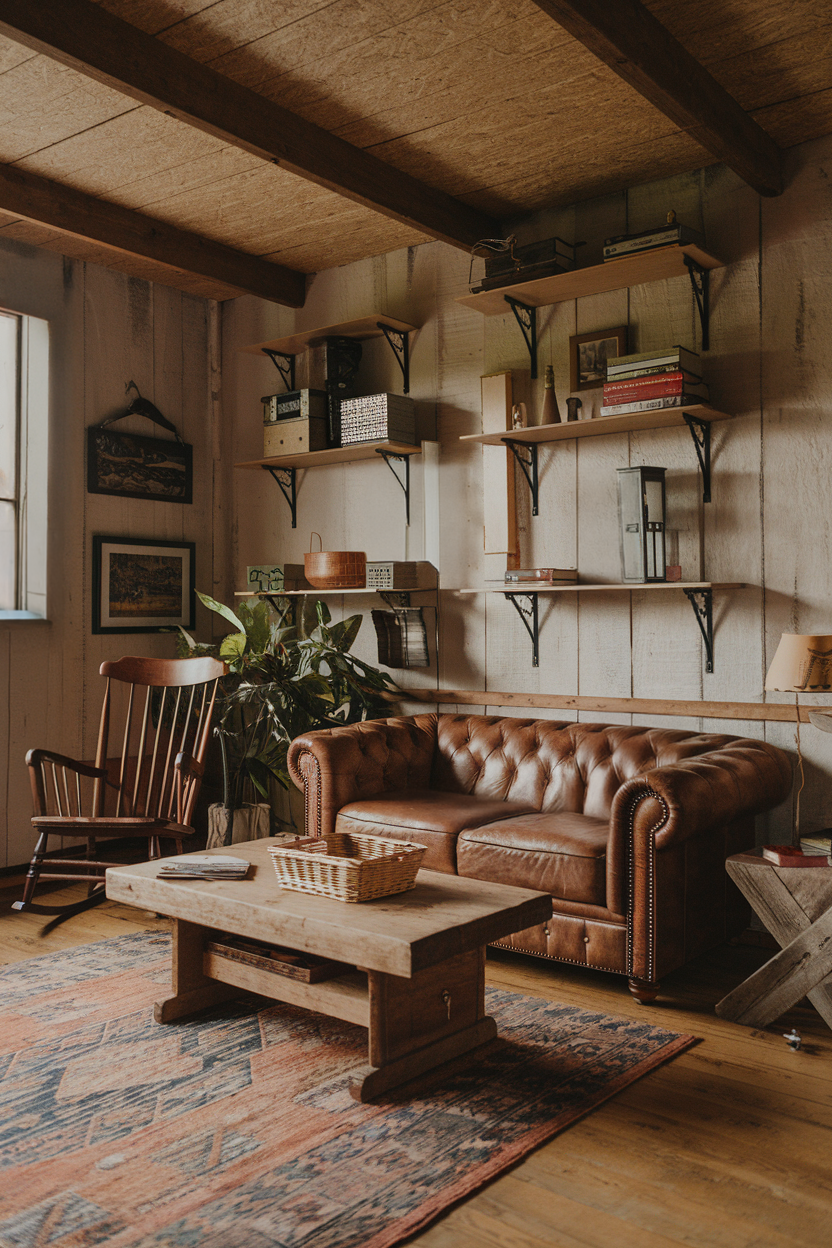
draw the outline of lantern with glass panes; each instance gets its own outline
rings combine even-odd
[[[666,580],[665,526],[665,468],[653,467],[635,467],[618,470],[618,497],[622,577],[625,582],[660,582]]]

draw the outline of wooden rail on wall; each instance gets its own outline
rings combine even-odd
[[[446,689],[408,689],[401,700],[427,703],[484,706],[517,706],[530,708],[668,716],[688,716],[697,718],[786,722],[796,722],[797,710],[802,723],[809,723],[809,712],[825,708],[805,705],[796,708],[794,704],[663,700],[630,698],[610,698],[570,695],[556,695]]]

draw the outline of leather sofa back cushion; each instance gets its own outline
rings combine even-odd
[[[717,749],[736,738],[719,734],[698,734],[677,730],[498,717],[441,714],[438,718],[436,748],[431,785],[438,790],[527,803],[541,811],[569,811],[608,820],[613,798],[623,783],[656,768]]]

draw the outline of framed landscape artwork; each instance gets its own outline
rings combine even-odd
[[[606,364],[608,359],[626,354],[627,350],[627,326],[621,326],[616,328],[571,336],[569,341],[570,361],[570,391],[575,392],[602,386],[606,379]]]
[[[180,625],[186,628],[194,627],[195,594],[194,589],[194,543],[100,536],[93,536],[93,633],[132,633],[165,631]]]
[[[121,433],[99,426],[90,426],[87,431],[87,492],[159,501],[167,501],[190,504],[193,496],[193,447],[177,440]]]

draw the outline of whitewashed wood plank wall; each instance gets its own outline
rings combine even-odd
[[[730,263],[712,277],[711,349],[705,361],[714,403],[737,416],[713,427],[713,502],[703,506],[695,452],[687,430],[656,431],[540,447],[540,515],[532,518],[525,481],[516,476],[522,564],[576,565],[587,579],[620,580],[615,468],[645,463],[667,466],[668,527],[677,532],[684,579],[748,581],[749,589],[715,596],[716,672],[709,676],[693,613],[682,593],[565,597],[541,605],[540,668],[531,667],[530,641],[509,604],[501,596],[456,597],[452,589],[501,576],[500,558],[483,554],[482,451],[459,443],[459,435],[480,431],[480,376],[511,368],[517,397],[539,412],[544,364],[553,362],[561,413],[569,390],[569,334],[628,324],[632,350],[647,350],[674,342],[699,349],[700,333],[688,277],[593,297],[540,311],[540,380],[530,382],[527,350],[512,317],[485,318],[453,302],[467,290],[468,257],[443,244],[430,244],[323,273],[312,280],[306,306],[297,316],[246,297],[223,306],[225,406],[233,413],[235,459],[256,458],[260,454],[259,396],[280,388],[271,364],[238,354],[238,347],[300,327],[321,326],[379,311],[422,326],[412,340],[412,393],[427,418],[435,406],[440,455],[442,605],[438,670],[395,673],[405,685],[636,697],[761,701],[764,675],[782,630],[832,632],[829,461],[832,456],[832,357],[825,337],[832,329],[830,138],[796,148],[787,155],[789,188],[781,199],[763,201],[720,166],[541,216],[526,235],[590,239],[583,258],[598,261],[604,235],[650,227],[672,206],[681,220],[705,231],[709,248]],[[287,509],[271,480],[235,474],[235,564],[238,571],[257,559],[300,560],[314,528],[329,547],[363,549],[372,558],[421,557],[421,465],[414,459],[412,529],[405,531],[399,490],[380,464],[339,465],[301,475],[297,531],[289,529]],[[803,728],[808,783],[802,801],[803,830],[832,824],[832,737]],[[747,722],[661,719],[664,725],[763,736],[793,750],[790,726]],[[366,391],[400,388],[400,376],[384,342],[366,345],[360,378]],[[357,651],[377,661],[368,603],[344,599],[334,607],[367,612]],[[789,836],[790,808],[770,816],[762,834],[780,839]],[[321,361],[301,365],[301,384],[322,384]],[[584,392],[582,417],[598,412],[600,391]],[[590,718],[627,722],[638,717],[611,714]],[[531,712],[494,708],[496,714]]]

